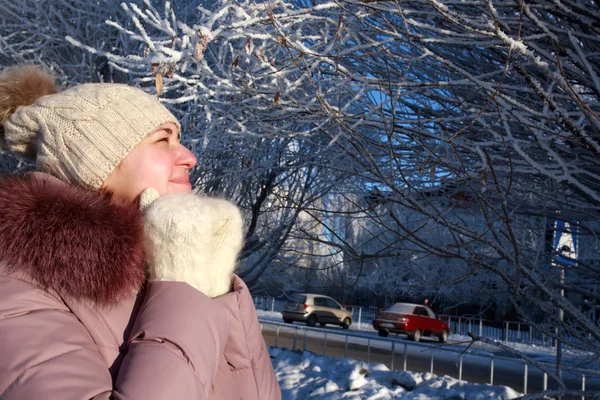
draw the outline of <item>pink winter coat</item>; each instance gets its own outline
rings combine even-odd
[[[185,283],[173,282],[146,282],[143,261],[143,236],[141,216],[133,206],[114,203],[110,198],[30,176],[0,178],[0,399],[251,399],[280,399],[281,395],[248,289],[241,279],[234,277],[232,292],[215,299],[209,298]]]

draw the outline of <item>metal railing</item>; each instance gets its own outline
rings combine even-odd
[[[275,347],[280,347],[280,334],[285,331],[291,331],[293,335],[292,342],[292,351],[300,350],[298,341],[302,340],[302,350],[307,350],[307,333],[314,332],[323,335],[323,355],[327,355],[327,344],[328,336],[344,336],[344,358],[348,358],[348,348],[349,338],[366,339],[367,363],[371,362],[371,350],[374,343],[388,343],[390,353],[390,370],[396,369],[399,361],[402,365],[402,369],[406,371],[409,358],[409,347],[414,346],[430,352],[429,372],[434,374],[435,356],[444,352],[457,354],[458,359],[457,363],[458,369],[456,378],[463,380],[463,366],[465,357],[483,357],[489,359],[490,374],[488,383],[493,385],[495,380],[497,364],[500,361],[513,363],[523,369],[522,382],[522,392],[527,395],[529,383],[528,377],[532,371],[528,371],[530,367],[542,373],[542,390],[548,390],[548,375],[543,370],[539,369],[537,365],[541,366],[550,371],[554,370],[554,365],[540,362],[536,365],[528,363],[524,359],[498,356],[491,353],[470,351],[466,353],[462,350],[445,347],[441,348],[439,344],[431,344],[419,342],[410,342],[393,338],[383,338],[370,334],[348,331],[313,328],[302,325],[293,325],[281,323],[277,323],[259,318],[262,330],[266,324],[275,328]],[[595,370],[563,366],[563,371],[571,373],[579,377],[580,386],[576,389],[572,387],[570,389],[582,391],[581,399],[585,399],[586,383],[591,377],[600,378],[600,371]],[[398,349],[402,349],[402,360],[396,360]],[[386,349],[387,347],[378,346],[377,349]]]
[[[540,345],[543,346],[555,346],[555,341],[550,337],[533,326],[526,323],[514,321],[503,321],[501,327],[493,326],[486,323],[482,319],[476,318],[442,315],[437,316],[449,324],[450,328],[450,333],[454,334],[465,335],[469,332],[487,338],[505,342],[509,342]]]
[[[522,322],[510,321],[504,321],[501,327],[493,326],[484,320],[478,318],[443,315],[437,315],[441,319],[447,322],[450,327],[450,334],[467,335],[468,332],[484,337],[509,343],[508,342],[540,345],[545,346],[554,346],[555,342],[552,338],[528,324]],[[372,321],[377,313],[377,309],[370,307],[348,306],[347,308],[352,312],[353,324],[360,330],[362,325],[372,325]],[[271,297],[262,297],[258,296],[253,298],[257,309],[274,312],[279,312],[283,311],[285,301],[276,299]]]

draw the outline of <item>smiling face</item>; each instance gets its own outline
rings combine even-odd
[[[170,193],[180,192],[191,193],[191,185],[189,181],[189,170],[196,164],[197,160],[193,154],[179,142],[179,133],[175,124],[168,123],[162,125],[146,136],[109,176],[104,184],[103,189],[112,191],[115,197],[128,201],[133,201],[147,188],[152,187],[158,191],[161,196]]]

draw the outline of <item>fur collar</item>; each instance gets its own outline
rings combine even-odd
[[[143,221],[137,206],[119,203],[111,199],[110,195],[101,195],[65,184],[55,178],[42,174],[29,174],[21,176],[0,176],[0,259],[7,273],[23,274],[46,289],[54,289],[61,295],[99,305],[113,305],[141,288],[145,279],[143,243]]]

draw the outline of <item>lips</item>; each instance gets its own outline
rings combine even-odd
[[[171,183],[178,184],[190,184],[189,179],[190,178],[186,176],[186,177],[175,178],[175,179],[170,180]]]

